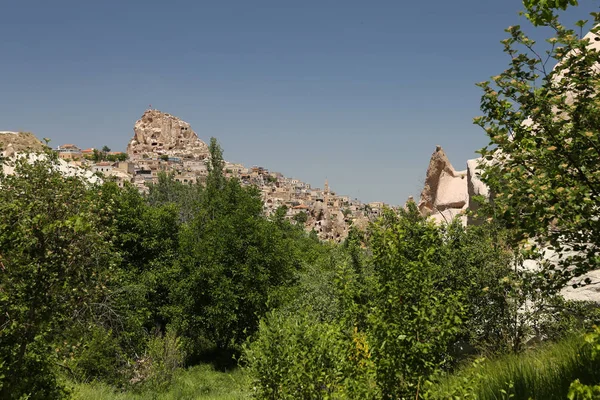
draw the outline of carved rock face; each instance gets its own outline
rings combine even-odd
[[[127,148],[127,153],[131,159],[139,159],[145,156],[151,158],[160,155],[165,155],[188,159],[205,159],[208,155],[208,147],[197,135],[191,128],[190,124],[176,117],[158,110],[147,110],[139,120],[135,123],[134,130],[134,136],[131,140]]]

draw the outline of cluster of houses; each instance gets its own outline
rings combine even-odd
[[[272,172],[265,168],[257,166],[248,168],[240,164],[225,162],[224,176],[237,179],[244,185],[255,185],[260,189],[264,203],[264,214],[271,217],[280,207],[284,207],[286,218],[295,223],[304,225],[307,231],[314,231],[320,239],[339,242],[345,240],[352,225],[364,230],[370,221],[379,216],[385,204],[378,202],[363,204],[359,200],[337,194],[330,189],[326,180],[323,190],[297,179],[289,178],[278,172]],[[125,161],[107,161],[107,155],[118,156],[125,153],[111,152],[104,154],[101,160],[94,156],[94,148],[83,150],[72,144],[65,144],[55,149],[61,159],[116,181],[119,186],[123,186],[126,182],[134,185],[141,191],[147,191],[149,183],[156,183],[161,172],[171,173],[176,181],[186,184],[205,183],[208,172],[205,158],[179,157],[155,154],[134,155]]]

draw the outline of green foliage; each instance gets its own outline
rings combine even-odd
[[[472,366],[463,369],[452,375],[438,377],[428,384],[426,399],[436,399],[461,398],[466,394],[471,398],[483,400],[503,398],[512,395],[516,399],[565,399],[572,381],[577,377],[587,383],[599,382],[600,372],[598,361],[593,359],[590,347],[581,340],[581,335],[572,335],[556,343],[550,343],[524,353],[506,355],[499,358],[477,362]]]
[[[103,160],[105,156],[104,157],[104,153],[96,149],[93,149],[92,158],[93,161],[95,162],[99,162]]]
[[[157,184],[152,183],[148,185],[149,192],[146,200],[152,206],[162,206],[170,204],[175,206],[179,212],[180,222],[185,223],[191,221],[194,216],[199,210],[200,204],[199,200],[204,188],[199,184],[186,184],[176,181],[173,174],[168,174],[159,171]]]
[[[293,216],[293,218],[298,224],[303,225],[306,223],[308,219],[308,215],[303,211]]]
[[[175,373],[183,364],[184,355],[180,338],[172,330],[168,330],[164,336],[158,332],[150,339],[147,347],[148,357],[146,361],[149,365],[145,382],[151,389],[159,391],[165,390],[172,381]]]
[[[106,156],[106,160],[113,162],[117,162],[118,161],[123,162],[127,160],[128,158],[128,154],[126,153],[120,153],[116,154],[107,154]]]
[[[319,258],[314,263],[305,263],[301,269],[295,273],[294,286],[289,288],[281,301],[280,311],[291,315],[303,312],[310,312],[317,320],[331,322],[337,319],[341,316],[341,305],[337,290],[335,286],[335,280],[337,276],[337,268],[339,264],[344,262],[344,256],[341,252],[334,249],[328,249],[327,253]]]
[[[555,9],[565,10],[569,6],[578,6],[578,0],[523,0],[523,3],[527,11],[526,16],[534,25],[549,25],[553,19]]]
[[[600,147],[600,108],[597,93],[600,77],[592,68],[600,61],[600,54],[589,46],[589,40],[579,37],[575,30],[565,28],[554,15],[548,24],[555,35],[547,40],[553,46],[544,56],[535,51],[534,43],[518,25],[507,29],[509,37],[502,42],[512,61],[508,68],[490,81],[478,84],[485,91],[480,104],[484,115],[474,121],[484,128],[490,139],[490,145],[480,151],[488,162],[482,167],[482,178],[494,194],[490,215],[512,230],[514,245],[530,244],[526,257],[540,256],[539,246],[551,249],[560,255],[556,263],[542,262],[542,269],[535,277],[538,286],[545,285],[545,289],[558,290],[571,279],[598,267],[600,256],[597,212],[600,193],[600,172],[597,161]],[[552,70],[546,68],[549,61],[559,62]],[[557,3],[560,9],[566,6],[566,0]],[[599,22],[599,14],[594,13],[595,25]],[[547,2],[530,2],[541,6]],[[586,21],[581,21],[576,25],[582,27]]]
[[[285,316],[278,313],[272,313],[262,321],[255,341],[245,347],[244,361],[249,365],[249,372],[255,389],[254,396],[259,399],[361,399],[376,398],[377,388],[375,381],[375,374],[366,337],[355,332],[351,337],[338,324],[319,321],[307,313]]]
[[[32,398],[58,398],[62,392],[56,381],[54,367],[56,356],[51,350],[52,343],[58,339],[66,326],[80,319],[81,312],[102,295],[108,272],[115,267],[115,259],[109,251],[110,238],[101,227],[99,205],[89,194],[85,183],[77,178],[66,178],[59,172],[51,154],[18,158],[15,162],[15,175],[0,176],[0,306],[2,312],[0,319],[0,358],[3,362],[2,398],[10,399],[28,395]]]
[[[568,397],[569,400],[591,400],[600,398],[600,385],[597,384],[599,381],[598,377],[594,377],[597,378],[592,381],[595,385],[588,384],[588,385],[581,383],[580,379],[577,379],[571,383],[569,390]],[[597,364],[600,364],[600,327],[595,326],[593,330],[585,335],[584,338],[585,343],[589,346],[589,350],[592,358]]]
[[[87,382],[85,381],[99,380],[114,384],[121,384],[127,376],[127,372],[124,367],[125,365],[125,355],[117,339],[113,336],[111,331],[107,331],[103,327],[96,325],[90,325],[82,329],[70,333],[69,337],[74,338],[78,343],[63,342],[63,346],[58,353],[60,361],[65,368],[69,371],[72,378],[78,381]]]
[[[199,356],[206,346],[212,343],[220,350],[237,349],[246,337],[257,329],[259,317],[267,312],[270,307],[270,300],[280,288],[289,284],[299,263],[295,249],[300,232],[285,221],[267,221],[262,214],[263,203],[256,187],[242,187],[237,179],[225,180],[222,171],[222,151],[213,138],[210,145],[209,173],[206,186],[200,193],[197,212],[191,221],[182,228],[180,244],[179,275],[173,289],[173,324],[185,340],[187,353],[192,357]]]
[[[113,236],[114,250],[121,256],[121,266],[115,293],[111,298],[113,303],[126,299],[130,302],[119,302],[125,307],[120,314],[129,315],[129,323],[143,325],[149,330],[155,327],[164,328],[169,321],[164,309],[169,305],[170,285],[176,278],[176,270],[175,266],[178,254],[180,227],[179,218],[176,206],[172,204],[157,205],[153,206],[148,204],[136,188],[130,185],[120,188],[110,181],[102,186],[100,196],[105,208],[107,223]],[[132,326],[128,330],[142,332]],[[143,296],[135,301],[131,302],[135,296]],[[139,343],[143,338],[139,337],[134,340]]]
[[[399,216],[387,209],[383,214],[383,218],[372,227],[371,239],[375,272],[378,282],[378,290],[370,323],[374,359],[377,369],[377,379],[385,398],[400,398],[406,396],[415,396],[424,378],[443,366],[449,361],[448,347],[458,336],[464,315],[464,310],[460,300],[460,292],[444,285],[447,263],[447,253],[442,233],[440,229],[420,216],[415,205],[409,203],[409,211],[401,210]]]

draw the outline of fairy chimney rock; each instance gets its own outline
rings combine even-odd
[[[457,210],[461,210],[465,208],[468,201],[466,171],[456,171],[450,162],[442,148],[438,145],[431,157],[426,176],[424,188],[422,191],[418,207],[422,215],[428,215],[437,214],[450,209]]]
[[[209,153],[208,147],[197,135],[191,128],[190,124],[172,115],[156,110],[147,110],[138,121],[134,124],[134,135],[127,147],[127,153],[131,159],[152,158],[162,155],[187,159],[203,159],[207,157]]]

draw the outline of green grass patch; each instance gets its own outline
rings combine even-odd
[[[461,398],[468,398],[484,400],[492,400],[512,398],[516,400],[527,399],[541,400],[566,399],[570,383],[579,378],[582,383],[589,384],[600,382],[600,361],[592,358],[590,347],[585,345],[581,336],[574,336],[555,343],[548,343],[537,348],[521,354],[507,355],[497,359],[485,361],[463,369],[454,374],[445,377],[431,387],[430,398],[434,399]]]
[[[200,365],[191,368],[179,371],[175,376],[172,383],[164,392],[154,392],[149,390],[133,391],[120,391],[103,383],[74,384],[73,399],[78,400],[197,400],[237,400],[250,398],[249,380],[244,372],[239,369],[228,372],[215,371],[211,365]]]

